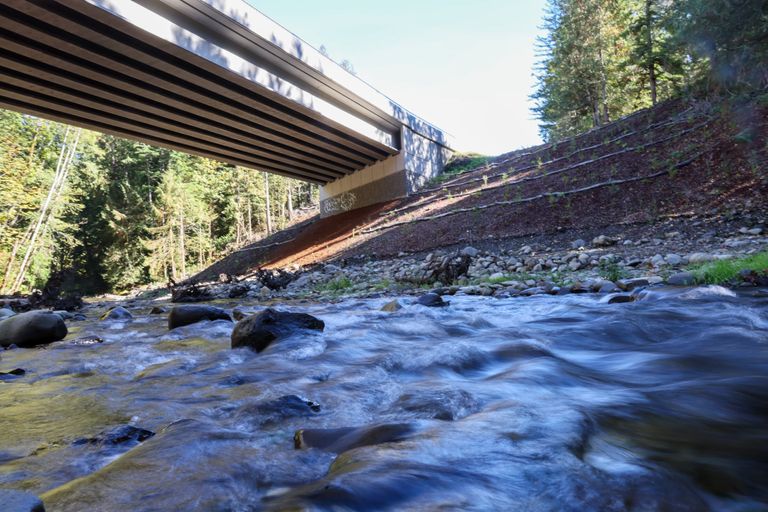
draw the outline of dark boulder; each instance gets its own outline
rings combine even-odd
[[[340,453],[355,448],[399,441],[407,438],[415,430],[411,424],[385,424],[373,426],[328,429],[306,429],[297,431],[294,436],[294,445],[296,449],[316,448],[327,452]]]
[[[270,424],[292,418],[305,418],[314,416],[320,413],[321,409],[320,405],[313,401],[294,395],[287,395],[275,399],[263,401],[253,404],[247,405],[238,411],[237,417],[261,425]]]
[[[66,336],[68,331],[65,322],[60,316],[47,311],[33,311],[13,316],[0,321],[0,346],[6,347],[13,344],[22,348],[51,343],[62,339]]]
[[[230,315],[223,309],[211,306],[201,305],[186,305],[182,306],[177,306],[172,309],[168,317],[168,325],[169,329],[173,329],[179,327],[192,324],[203,321],[226,320],[231,321]]]
[[[119,445],[128,443],[135,444],[140,443],[154,436],[154,432],[145,429],[139,428],[129,425],[122,425],[111,430],[102,432],[91,438],[84,438],[74,441],[73,445],[81,445],[85,444],[102,446],[109,445]]]
[[[26,371],[23,369],[17,368],[7,372],[0,372],[0,381],[13,380],[26,374]]]
[[[621,295],[616,295],[610,298],[608,302],[610,304],[628,303],[635,302],[637,296],[633,295],[619,294]]]
[[[419,297],[416,302],[421,305],[429,307],[443,307],[448,306],[451,302],[444,301],[441,296],[435,293],[430,292]]]
[[[230,287],[228,293],[229,298],[238,298],[243,296],[247,294],[250,290],[248,286],[244,284],[237,284]]]
[[[189,284],[191,285],[175,286],[171,286],[171,301],[175,303],[193,303],[207,301],[213,298],[210,289],[206,286],[195,284]]]
[[[125,308],[121,306],[117,306],[110,309],[99,318],[103,321],[108,320],[125,321],[133,319],[133,315]]]
[[[163,306],[153,306],[149,313],[151,315],[155,315],[164,314],[168,312],[167,308]]]
[[[0,502],[2,512],[45,512],[43,502],[35,495],[21,491],[14,490],[0,489]]]
[[[248,317],[236,324],[231,336],[231,348],[247,347],[259,352],[263,351],[274,341],[289,337],[298,331],[307,330],[313,330],[322,331],[325,326],[324,322],[308,314],[300,313],[282,312],[269,308],[259,313]]]

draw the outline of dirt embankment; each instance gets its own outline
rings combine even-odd
[[[193,278],[200,281],[215,279],[220,274],[245,275],[261,267],[303,266],[345,258],[361,256],[382,258],[458,245],[500,246],[523,245],[534,238],[543,243],[585,238],[618,226],[638,230],[674,219],[698,218],[750,208],[764,211],[768,204],[768,107],[758,99],[742,103],[679,100],[668,102],[565,141],[518,151],[497,157],[489,164],[457,175],[408,198],[372,206],[324,219],[315,218],[228,256]]]

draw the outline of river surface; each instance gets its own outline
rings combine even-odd
[[[286,306],[282,309],[311,313],[327,323],[324,333],[307,333],[276,343],[261,354],[228,347],[232,324],[220,320],[167,331],[165,315],[148,315],[150,303],[133,307],[133,321],[73,322],[67,340],[42,349],[5,351],[0,356],[0,372],[22,367],[28,373],[0,382],[0,488],[24,489],[42,496],[49,511],[421,510],[580,511],[768,511],[768,294],[707,288],[654,292],[634,304],[608,304],[605,296],[589,295],[500,299],[455,296],[445,309],[411,305],[393,314],[378,311],[388,298]],[[304,435],[320,448],[294,446],[297,429],[349,429]],[[126,424],[157,433],[140,443],[137,435],[115,436],[113,430]],[[91,345],[70,342],[85,336],[100,336],[105,342]],[[258,303],[240,303],[247,310],[260,311]]]

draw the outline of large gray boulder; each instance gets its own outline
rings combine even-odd
[[[50,343],[61,340],[66,336],[68,331],[65,323],[61,316],[48,311],[33,311],[16,315],[0,321],[0,346],[6,347],[13,344],[23,348]]]
[[[248,317],[236,324],[231,336],[231,348],[247,347],[260,353],[273,342],[290,336],[298,332],[309,330],[315,330],[322,331],[325,326],[324,322],[308,314],[284,312],[269,308],[259,313]]]
[[[192,324],[203,321],[225,320],[232,321],[230,315],[223,309],[211,306],[201,305],[184,305],[174,307],[171,311],[168,317],[168,327],[171,329]]]
[[[45,512],[43,502],[35,495],[21,491],[0,489],[0,504],[2,512]]]

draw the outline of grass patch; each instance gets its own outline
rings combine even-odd
[[[317,287],[318,291],[323,292],[339,293],[347,290],[351,288],[353,284],[351,280],[345,276],[340,276]]]
[[[734,280],[742,270],[751,270],[759,272],[768,272],[768,250],[748,257],[716,261],[689,268],[697,281],[702,284],[723,284]]]
[[[484,165],[490,161],[491,157],[474,153],[469,153],[465,154],[457,154],[449,161],[442,173],[429,181],[428,186],[437,186],[459,175]]]
[[[628,276],[624,269],[619,265],[615,262],[601,261],[599,267],[599,275],[604,279],[615,282]]]

